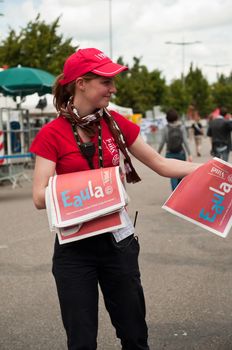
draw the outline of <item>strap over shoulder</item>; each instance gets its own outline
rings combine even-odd
[[[124,156],[124,162],[126,175],[126,179],[128,183],[135,183],[141,181],[141,179],[133,166],[125,141],[124,135],[119,126],[109,111],[105,108],[104,111],[105,112],[103,116],[105,119],[110,129],[119,148]]]

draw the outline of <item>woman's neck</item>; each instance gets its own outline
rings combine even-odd
[[[78,113],[80,117],[83,117],[87,115],[95,113],[97,109],[96,109],[82,101],[77,98],[74,98],[73,103],[73,104],[77,110]]]

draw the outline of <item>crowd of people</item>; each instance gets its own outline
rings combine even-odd
[[[202,144],[204,136],[209,138],[210,146],[210,155],[221,159],[228,162],[232,144],[231,140],[232,122],[232,118],[226,107],[219,108],[206,119],[206,124],[204,128],[200,114],[197,108],[192,105],[190,105],[187,112],[187,118],[190,123],[188,129],[183,121],[181,121],[180,117],[175,109],[169,109],[166,114],[167,125],[161,130],[161,139],[158,148],[158,152],[161,153],[164,146],[166,145],[166,149],[165,158],[171,158],[192,161],[191,148],[189,144],[189,139],[192,137],[194,141],[196,157],[202,157]],[[171,178],[171,185],[173,191],[182,179],[180,178]]]

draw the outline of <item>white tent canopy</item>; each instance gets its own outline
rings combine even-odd
[[[56,110],[53,104],[53,96],[52,94],[48,94],[41,96],[40,96],[36,93],[31,95],[26,96],[25,100],[21,105],[21,107],[29,110],[29,114],[36,115],[41,115],[41,109],[35,107],[38,105],[40,99],[42,99],[46,98],[47,106],[42,110],[44,115],[49,114],[56,114]]]
[[[108,108],[114,110],[120,114],[124,116],[129,116],[133,115],[133,109],[131,108],[120,106],[110,102]]]
[[[37,108],[36,107],[40,99],[46,98],[47,102],[46,106],[43,110],[43,115],[50,114],[56,114],[56,110],[53,104],[53,95],[49,94],[40,97],[37,93],[32,95],[28,95],[25,100],[21,105],[22,108],[28,109],[30,114],[35,115],[41,115],[41,109]],[[117,112],[125,116],[128,116],[133,114],[133,112],[132,108],[125,107],[116,105],[116,104],[110,102],[108,108]]]

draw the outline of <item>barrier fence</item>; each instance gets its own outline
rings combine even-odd
[[[24,109],[0,108],[0,183],[7,180],[11,182],[13,188],[20,184],[20,180],[23,179],[30,181],[25,169],[27,164],[33,161],[33,155],[28,151],[32,140],[39,129],[34,131],[30,121],[28,110]]]
[[[27,154],[14,155],[6,156],[8,155],[0,156],[0,165],[2,161],[4,161],[4,165],[0,166],[0,182],[7,180],[11,182],[13,187],[14,189],[17,185],[21,186],[20,181],[22,179],[26,180],[30,182],[31,181],[27,174],[26,175],[25,166],[25,160],[26,158],[27,162],[32,159],[33,156],[32,153],[25,153]],[[14,159],[16,159],[20,162],[14,163],[8,163],[8,161]]]

